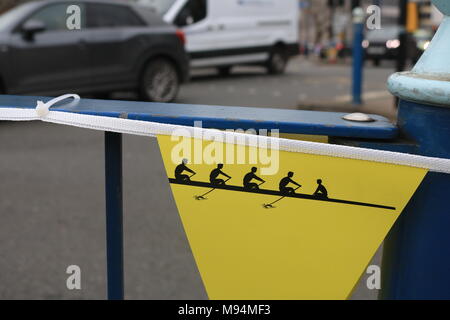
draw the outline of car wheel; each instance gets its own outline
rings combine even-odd
[[[267,63],[267,69],[270,75],[271,74],[280,74],[284,73],[285,70],[287,65],[288,59],[287,55],[284,49],[280,47],[275,47],[272,51],[270,55],[270,57]]]
[[[173,63],[165,59],[157,59],[149,62],[145,68],[141,81],[141,97],[145,100],[155,102],[172,102],[176,97],[179,91],[180,81],[177,71]]]
[[[226,66],[222,67],[218,67],[218,72],[220,76],[229,76],[231,72],[232,67],[230,66]]]

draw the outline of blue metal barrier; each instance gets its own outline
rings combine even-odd
[[[344,113],[251,108],[189,105],[165,104],[121,101],[111,101],[84,99],[66,109],[54,105],[53,110],[102,116],[115,117],[180,125],[193,126],[196,121],[202,121],[203,128],[234,129],[279,129],[281,133],[288,133],[318,135],[331,137],[373,139],[386,142],[397,138],[398,130],[388,119],[375,115],[370,115],[374,122],[356,122],[343,120]],[[124,299],[123,233],[122,172],[122,135],[117,133],[105,132],[105,187],[106,211],[107,265],[108,293],[109,300]],[[23,96],[14,96],[2,95],[0,99],[0,108],[35,108],[37,100],[47,101],[51,98]]]
[[[120,101],[108,101],[83,99],[68,111],[56,107],[51,109],[56,110],[168,123],[188,125],[192,126],[195,121],[202,121],[205,127],[237,129],[239,128],[280,129],[282,133],[311,134],[329,136],[330,142],[450,158],[450,146],[447,141],[450,119],[450,109],[426,106],[414,103],[402,101],[400,106],[399,123],[402,134],[411,138],[408,142],[401,140],[398,128],[381,116],[370,115],[376,121],[360,123],[342,120],[343,113],[226,107],[183,105],[167,105]],[[449,242],[450,215],[446,206],[446,192],[450,186],[448,175],[430,174],[420,188],[386,241],[383,271],[383,298],[436,297],[449,297],[448,269],[450,265],[450,252],[444,251],[440,244]],[[108,299],[124,299],[123,237],[122,214],[122,134],[105,132],[105,177]],[[37,100],[49,101],[49,98],[34,97],[0,96],[0,108],[34,108]],[[444,263],[438,267],[435,262],[439,260]],[[397,294],[401,289],[404,294]]]
[[[344,113],[227,107],[91,100],[85,99],[67,109],[55,106],[53,110],[191,126],[197,121],[202,121],[203,128],[232,129],[278,129],[283,133],[322,135],[331,137],[331,142],[378,149],[389,150],[450,159],[450,66],[447,62],[450,51],[450,17],[446,18],[429,48],[412,72],[396,74],[389,81],[390,90],[400,98],[398,128],[381,116],[370,115],[375,121],[362,123],[343,120]],[[450,175],[429,173],[409,203],[385,241],[381,298],[386,299],[450,299],[450,210],[448,204],[448,195],[450,188]],[[106,211],[108,294],[109,299],[124,299],[123,263],[122,188],[122,145],[121,134],[106,132],[105,137]],[[49,98],[35,97],[0,96],[0,108],[35,108],[37,99],[47,101]],[[450,3],[446,0],[434,0],[435,4],[446,14],[450,15]]]

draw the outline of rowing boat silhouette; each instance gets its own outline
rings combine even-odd
[[[307,200],[327,202],[358,206],[370,207],[389,210],[396,210],[396,208],[391,206],[359,202],[355,201],[336,199],[331,198],[299,193],[287,194],[281,193],[280,191],[276,190],[259,189],[249,190],[241,186],[227,185],[215,185],[207,182],[195,181],[180,181],[176,179],[169,178],[169,182],[172,184],[189,186],[203,188],[207,188],[217,190],[224,190],[238,192],[242,192],[265,195],[288,198],[306,199]],[[200,200],[207,200],[204,197]]]

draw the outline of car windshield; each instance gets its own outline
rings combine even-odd
[[[371,30],[367,32],[367,34],[366,38],[371,41],[383,41],[387,40],[398,39],[399,35],[401,31],[401,28],[397,26],[388,26],[378,30]]]
[[[177,0],[137,0],[137,3],[143,6],[149,7],[150,8],[155,12],[161,16],[165,15],[175,2]]]
[[[21,19],[22,16],[28,12],[28,7],[32,5],[30,2],[29,4],[25,4],[20,6],[18,6],[0,15],[0,31],[3,31],[13,23]]]

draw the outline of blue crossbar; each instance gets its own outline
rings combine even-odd
[[[378,139],[395,139],[398,134],[398,128],[383,117],[375,115],[370,116],[377,121],[365,123],[347,121],[342,119],[345,113],[309,111],[265,108],[233,107],[184,104],[171,104],[108,100],[81,99],[79,103],[70,107],[58,106],[52,107],[53,110],[102,116],[116,117],[170,124],[189,126],[193,126],[195,121],[202,121],[203,128],[229,129],[278,129],[283,133],[291,133],[355,138]],[[48,101],[49,97],[41,97],[0,95],[0,107],[27,108],[34,108],[37,100]]]

